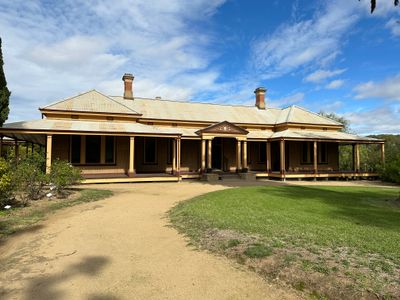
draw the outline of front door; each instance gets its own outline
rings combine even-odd
[[[222,170],[222,150],[223,152],[222,145],[222,139],[217,137],[218,138],[214,138],[212,142],[212,168],[214,169],[218,169]]]

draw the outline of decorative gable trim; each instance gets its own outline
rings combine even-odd
[[[219,123],[211,125],[200,130],[195,133],[199,135],[206,134],[232,134],[243,135],[247,135],[249,132],[241,127],[231,123],[227,121],[224,121]]]

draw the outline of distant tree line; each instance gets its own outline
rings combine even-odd
[[[360,165],[361,171],[370,172],[378,172],[383,180],[390,182],[400,183],[400,135],[380,134],[378,135],[369,135],[368,137],[386,140],[385,141],[385,164],[382,164],[381,157],[381,152],[380,145],[370,144],[364,145],[360,145]],[[351,170],[353,167],[353,160],[352,145],[341,145],[339,153],[339,166],[340,170]],[[344,125],[342,132],[352,133],[350,127],[350,122],[346,119],[334,113],[319,112],[322,115],[337,121]]]

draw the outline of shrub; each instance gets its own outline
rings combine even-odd
[[[37,200],[43,196],[45,187],[48,181],[48,177],[45,173],[45,160],[43,155],[37,154],[37,155],[26,157],[18,162],[13,173],[13,180],[19,197],[23,205],[27,205],[29,200]]]
[[[9,165],[4,159],[0,158],[0,209],[3,209],[4,207],[7,203],[12,193],[12,181],[10,169]]]
[[[381,177],[384,181],[387,181],[396,183],[400,183],[400,154],[398,157],[386,162],[386,163],[385,167],[381,168],[379,172]]]
[[[61,160],[57,160],[53,161],[50,174],[50,180],[55,189],[55,192],[60,196],[65,196],[66,189],[71,185],[79,183],[82,179],[80,170],[74,167],[66,161]]]

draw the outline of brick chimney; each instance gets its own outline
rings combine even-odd
[[[124,82],[124,99],[129,99],[133,100],[133,83],[134,77],[133,75],[129,73],[125,73],[122,78],[122,79]]]
[[[256,101],[255,106],[260,109],[265,109],[265,94],[267,90],[263,87],[258,87],[254,92],[256,96]]]

